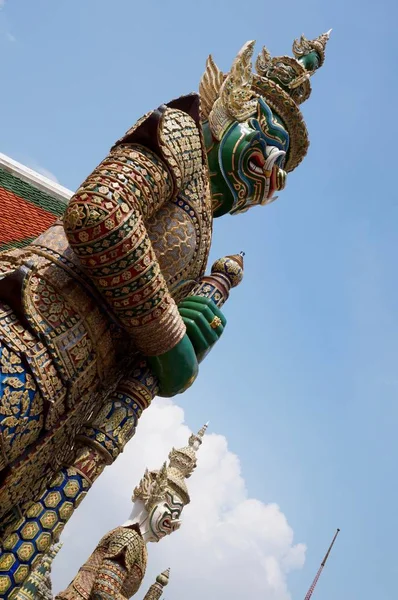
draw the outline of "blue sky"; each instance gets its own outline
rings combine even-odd
[[[312,143],[304,163],[288,177],[287,187],[275,204],[235,217],[224,217],[215,223],[212,259],[244,249],[246,253],[245,279],[224,308],[229,323],[223,339],[202,366],[200,379],[180,401],[191,428],[210,418],[212,429],[226,435],[231,449],[239,455],[249,493],[267,502],[278,502],[294,531],[296,540],[308,544],[305,567],[288,577],[293,599],[303,598],[336,526],[343,530],[314,598],[392,599],[396,597],[396,555],[398,491],[395,472],[398,455],[396,439],[398,374],[396,369],[398,342],[396,263],[398,202],[392,186],[396,162],[397,10],[394,0],[372,3],[367,0],[287,0],[282,4],[255,0],[243,6],[236,0],[169,1],[95,0],[7,0],[0,13],[1,92],[0,151],[24,163],[50,170],[62,185],[74,189],[106,153],[111,144],[144,112],[182,94],[196,90],[209,52],[225,71],[244,42],[252,38],[275,54],[289,54],[293,39],[303,33],[312,38],[333,26],[325,64],[312,80],[313,94],[303,108]]]

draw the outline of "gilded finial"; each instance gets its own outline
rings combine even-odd
[[[154,584],[152,584],[144,598],[144,600],[159,600],[162,595],[164,587],[168,585],[170,573],[170,568],[169,568],[157,576]]]
[[[164,587],[168,584],[169,580],[170,572],[170,568],[168,568],[156,577],[156,581],[161,585]]]
[[[230,287],[235,287],[242,281],[244,272],[244,260],[243,262],[244,253],[240,253],[235,255],[229,255],[219,259],[212,265],[211,271],[212,275],[219,274],[223,276],[229,283]]]
[[[244,252],[236,255],[226,256],[215,261],[211,268],[211,274],[202,276],[196,285],[191,290],[190,295],[203,296],[212,300],[216,306],[220,308],[228,298],[231,288],[235,287],[242,281],[244,272],[243,267],[243,260]],[[214,319],[217,328],[220,324],[218,317]]]

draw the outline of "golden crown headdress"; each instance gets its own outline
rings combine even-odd
[[[201,444],[208,425],[206,423],[197,434],[192,434],[189,439],[188,445],[180,449],[172,448],[169,454],[169,465],[166,461],[159,471],[152,471],[146,470],[140,482],[133,492],[132,501],[140,499],[144,504],[148,511],[164,499],[167,491],[174,492],[179,496],[185,505],[189,504],[190,499],[185,479],[189,478],[196,467],[197,461],[196,452]]]
[[[255,112],[258,97],[262,97],[265,101],[283,122],[290,136],[290,146],[285,167],[285,171],[292,171],[303,159],[308,149],[309,143],[307,129],[299,105],[309,97],[311,90],[309,78],[316,70],[308,71],[303,63],[303,58],[315,50],[319,56],[319,68],[324,62],[326,45],[330,35],[330,31],[313,40],[308,40],[303,36],[293,43],[293,56],[272,57],[264,46],[256,61],[256,72],[252,73],[252,59],[255,41],[249,41],[241,49],[234,61],[229,74],[222,73],[213,60],[212,55],[208,57],[205,72],[201,79],[199,91],[201,99],[202,120],[207,121],[215,138],[220,141],[228,126],[234,121],[243,122]]]

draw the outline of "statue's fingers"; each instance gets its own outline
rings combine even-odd
[[[188,318],[181,315],[184,323],[186,327],[186,331],[189,338],[192,344],[196,354],[198,362],[203,359],[205,355],[209,350],[209,346],[205,338],[199,329],[194,320]]]
[[[226,326],[227,322],[225,317],[221,311],[212,300],[203,296],[189,296],[189,300],[198,304],[207,306],[213,312],[214,316],[217,316],[221,321],[224,328]]]
[[[193,320],[201,332],[202,336],[206,339],[208,345],[213,345],[217,341],[219,336],[216,331],[212,328],[210,324],[203,315],[198,311],[182,307],[178,310],[182,316]]]
[[[215,331],[219,339],[225,329],[220,318],[216,315],[214,313],[208,305],[197,302],[190,302],[189,297],[180,303],[180,307],[196,311],[201,313],[205,318],[213,331]]]
[[[181,307],[193,310],[200,311],[207,320],[209,324],[211,323],[214,317],[214,314],[210,307],[205,304],[201,304],[196,302],[191,302],[188,297],[187,299],[183,300],[180,305]]]

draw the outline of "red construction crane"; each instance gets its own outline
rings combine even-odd
[[[304,600],[310,600],[317,583],[328,558],[334,544],[340,529],[337,529],[332,541],[324,558],[314,579],[306,595]]]

